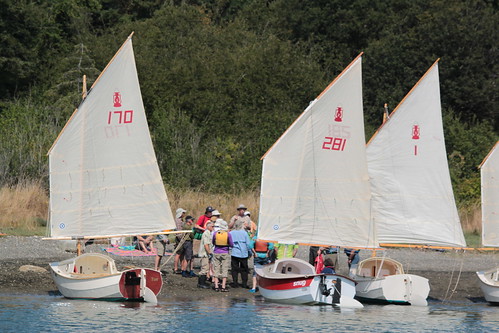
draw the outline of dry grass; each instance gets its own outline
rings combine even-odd
[[[32,231],[36,233],[40,231],[40,225],[45,223],[48,215],[48,196],[42,185],[37,182],[25,182],[12,187],[6,187],[0,188],[0,232],[6,232],[10,234],[26,234],[26,231]],[[168,198],[174,215],[176,209],[181,207],[187,210],[187,215],[197,217],[203,214],[207,206],[211,206],[219,210],[222,214],[222,219],[229,220],[236,212],[236,207],[240,204],[245,204],[255,220],[258,215],[258,211],[259,191],[248,191],[241,194],[220,194],[204,193],[197,190],[189,190],[167,189]]]
[[[469,233],[480,234],[481,232],[481,205],[479,201],[476,201],[475,203],[465,206],[459,207],[459,214],[463,230],[465,233]]]
[[[196,217],[196,218],[204,213],[207,206],[211,206],[221,212],[221,218],[228,221],[233,215],[237,213],[236,209],[240,204],[244,204],[248,209],[251,212],[252,220],[257,221],[259,202],[259,191],[253,190],[249,190],[239,194],[216,194],[200,192],[199,190],[188,190],[168,189],[167,192],[171,207],[174,213],[177,208],[182,208],[187,210],[187,214]]]
[[[47,217],[48,201],[48,196],[42,185],[38,182],[25,182],[16,186],[0,188],[0,232],[9,229],[17,229],[37,231]],[[167,193],[173,213],[180,207],[187,210],[187,214],[196,217],[202,215],[207,206],[212,206],[220,211],[223,219],[228,220],[236,213],[236,207],[240,204],[244,204],[252,214],[252,221],[258,222],[259,190],[247,190],[240,194],[230,193],[221,194],[205,193],[198,190],[181,190],[168,188]],[[466,234],[481,234],[481,217],[480,202],[471,205],[460,207],[459,212],[463,229]]]
[[[48,205],[48,196],[39,182],[24,182],[12,187],[6,187],[0,188],[0,230],[12,229],[39,230],[40,224],[44,223],[47,217]]]

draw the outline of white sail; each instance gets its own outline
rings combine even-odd
[[[98,79],[65,127],[49,152],[50,174],[50,237],[82,236],[132,235],[176,228],[160,174],[150,136],[139,85],[132,45],[130,36]]]
[[[370,193],[365,152],[365,139],[363,117],[361,67],[361,59],[360,54],[296,120],[266,154],[263,158],[263,164],[258,235],[260,239],[292,243],[335,245],[350,247],[376,247],[377,243],[370,215]]]
[[[482,232],[482,245],[484,246],[499,247],[499,141],[498,141],[480,166],[481,172],[481,180]]]
[[[453,194],[445,148],[440,101],[438,66],[436,62],[427,72],[392,113],[390,117],[372,138],[367,147],[367,158],[373,198],[372,214],[376,224],[380,243],[398,243],[461,247],[466,246]]]

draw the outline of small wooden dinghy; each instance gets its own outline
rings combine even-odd
[[[355,277],[355,281],[358,283],[356,289],[356,298],[362,302],[371,303],[384,303],[414,305],[427,305],[426,299],[430,290],[428,279],[423,277],[411,274],[405,274],[402,264],[395,260],[389,258],[373,257],[364,260],[359,263]]]
[[[499,304],[499,267],[495,267],[497,268],[490,269],[486,271],[480,271],[476,273],[480,281],[480,286],[485,298],[488,302],[495,303]]]
[[[309,305],[324,304],[331,304],[351,308],[362,308],[362,304],[354,299],[355,293],[355,281],[345,276],[333,274],[316,274],[314,266],[302,260],[294,258],[287,258],[278,260],[274,263],[256,270],[258,283],[262,296],[266,299],[276,302],[294,304],[305,304]]]
[[[77,299],[92,299],[114,301],[124,301],[128,300],[137,301],[144,301],[156,303],[156,296],[161,291],[162,285],[161,273],[154,270],[142,268],[129,269],[122,272],[117,270],[114,260],[107,256],[96,253],[88,253],[77,257],[59,262],[50,263],[51,273],[56,284],[62,295],[68,298]]]
[[[174,230],[175,224],[157,162],[150,135],[141,94],[130,35],[101,74],[72,116],[49,151],[50,183],[49,225],[50,239],[86,239],[130,236],[159,233],[164,230]],[[132,269],[121,272],[117,271],[114,260],[102,254],[85,254],[75,258],[50,264],[53,277],[58,288],[65,297],[87,299],[126,300],[140,300],[156,302],[156,295],[161,291],[162,281],[160,272],[142,268]]]

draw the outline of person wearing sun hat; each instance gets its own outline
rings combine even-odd
[[[176,211],[175,218],[176,230],[182,230],[183,228],[184,220],[186,212],[186,210],[182,208],[178,208]],[[181,252],[183,251],[179,251],[175,254],[174,263],[174,268],[173,270],[175,274],[181,274],[181,269],[179,269],[179,267],[181,263]],[[176,248],[183,236],[183,234],[171,234],[174,236],[170,239],[172,240],[174,244],[174,248]],[[159,261],[158,264],[159,266]]]
[[[214,247],[213,253],[214,255],[214,260],[213,264],[214,268],[214,286],[216,291],[227,292],[226,283],[227,278],[229,269],[230,259],[229,249],[234,246],[231,234],[228,231],[228,227],[227,222],[222,219],[217,219],[215,225],[219,229],[212,235],[212,240]],[[221,279],[221,287],[219,284]]]
[[[216,220],[220,218],[222,214],[216,209],[212,212],[211,220],[214,224],[216,221]]]
[[[156,235],[157,244],[156,242],[157,253],[155,259],[155,270],[159,270],[161,261],[166,252],[166,245],[169,241],[169,238],[165,235]],[[176,217],[175,221],[177,230],[181,230],[183,222],[184,216],[185,218],[186,210],[182,208],[178,208],[176,211]],[[177,253],[174,260],[174,274],[178,269],[178,264],[181,256]],[[176,248],[177,239],[175,235],[176,234],[172,234],[171,240],[173,244],[174,242]]]
[[[244,226],[245,230],[247,231],[250,238],[252,238],[255,236],[257,229],[257,225],[251,219],[251,214],[249,211],[245,211],[244,214],[246,216],[249,218],[249,223],[247,222]]]
[[[250,218],[244,214],[247,209],[245,205],[241,204],[236,208],[236,209],[238,213],[231,218],[228,226],[231,231],[234,227],[236,221],[241,220],[244,224],[249,225],[250,225]]]
[[[205,210],[205,213],[199,217],[196,223],[195,228],[199,230],[201,234],[204,232],[205,228],[205,224],[209,221],[210,221],[212,216],[212,212],[216,210],[211,206],[207,206]]]

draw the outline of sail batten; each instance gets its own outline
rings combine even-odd
[[[481,178],[481,196],[482,218],[482,246],[499,247],[499,140],[491,150],[480,166]]]
[[[87,95],[59,135],[49,152],[50,182],[50,234],[52,238],[68,237],[101,236],[121,234],[140,234],[176,228],[159,170],[148,127],[141,95],[130,36],[103,71]]]
[[[446,154],[441,111],[438,66],[437,60],[391,114],[389,119],[382,125],[369,142],[367,149],[368,166],[373,197],[372,213],[376,224],[380,243],[403,244],[416,244],[442,246],[465,247],[465,242],[453,194]]]
[[[360,54],[306,109],[263,156],[261,192],[258,238],[286,243],[323,244],[351,247],[373,248],[378,246],[370,214],[370,194],[365,153],[365,143],[362,100],[361,58]]]

